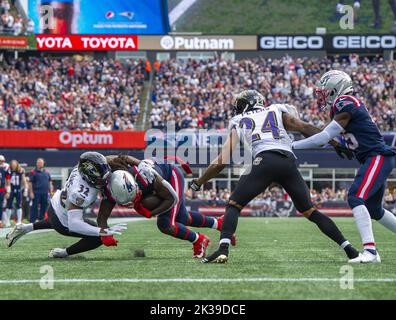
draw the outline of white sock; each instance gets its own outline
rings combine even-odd
[[[358,206],[353,208],[352,211],[355,218],[356,224],[360,234],[364,248],[367,249],[374,249],[375,251],[375,242],[372,228],[372,224],[370,215],[365,205],[360,205]]]
[[[17,224],[21,224],[22,222],[22,209],[17,209]]]
[[[396,233],[396,217],[389,211],[385,209],[384,210],[384,214],[383,216],[378,222],[388,229],[395,233]]]
[[[343,242],[340,246],[343,250],[344,249],[349,245],[350,245],[350,242],[347,240]]]
[[[30,232],[34,230],[33,225],[33,223],[28,223],[30,224],[22,224],[21,223],[20,228],[28,232]]]
[[[225,238],[224,238],[220,240],[219,243],[220,245],[224,243],[229,244],[227,245],[231,244],[231,239]]]
[[[5,213],[6,217],[6,225],[7,227],[10,226],[11,223],[10,222],[11,215],[12,211],[12,209],[6,209],[6,215]]]
[[[218,225],[218,222],[216,218],[212,219],[214,220],[214,222],[211,228],[213,229],[217,229]]]

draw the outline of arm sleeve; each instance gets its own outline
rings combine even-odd
[[[310,137],[293,143],[293,149],[306,149],[319,147],[324,145],[341,133],[344,129],[339,123],[334,120],[320,132]]]
[[[91,236],[99,236],[99,234],[101,229],[97,227],[92,226],[84,221],[83,218],[83,213],[82,209],[74,209],[68,211],[68,227],[71,232],[77,233],[82,235]]]

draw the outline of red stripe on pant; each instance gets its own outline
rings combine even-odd
[[[370,183],[363,196],[363,199],[366,199],[370,190],[371,190],[373,184],[382,166],[384,157],[382,156],[380,156],[379,164],[378,165],[375,171]]]
[[[369,177],[372,172],[373,168],[378,157],[378,156],[374,156],[371,162],[368,169],[365,174],[363,181],[359,187],[358,192],[357,190],[356,196],[361,198],[366,199],[368,193],[372,186],[374,181],[380,170],[383,162],[383,156],[379,156],[381,158],[380,159],[377,168],[376,168],[374,173],[369,184],[362,197],[360,195],[363,189],[366,185]]]
[[[176,218],[178,212],[180,208],[181,196],[181,180],[177,170],[173,169],[172,170],[171,185],[174,189],[176,192],[178,196],[178,201],[176,205],[171,209],[171,225],[174,230],[174,236],[176,236],[178,232],[178,227],[176,221],[175,222]]]

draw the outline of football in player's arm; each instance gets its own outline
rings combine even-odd
[[[112,171],[122,170],[130,172],[132,167],[138,168],[135,177],[135,178],[139,175],[145,182],[151,186],[153,192],[161,201],[155,208],[150,210],[142,205],[140,200],[141,195],[137,194],[135,199],[130,199],[129,203],[120,203],[114,199],[108,194],[101,201],[97,220],[98,226],[106,228],[108,219],[109,218],[114,207],[117,203],[121,205],[133,205],[133,207],[137,213],[147,218],[151,218],[152,217],[168,211],[177,203],[178,197],[172,187],[159,175],[152,168],[148,162],[137,159],[131,156],[108,156],[107,159]],[[118,181],[114,181],[114,183],[122,183],[121,179],[118,179]]]

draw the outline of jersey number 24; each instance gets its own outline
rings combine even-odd
[[[271,132],[274,139],[280,139],[280,131],[278,126],[278,122],[274,111],[270,111],[265,119],[261,128],[261,132],[266,133]],[[247,117],[240,119],[239,126],[240,128],[244,128],[248,130],[254,131],[256,126],[255,121],[251,118]],[[260,140],[261,138],[259,133],[256,133],[252,135],[252,142]]]

